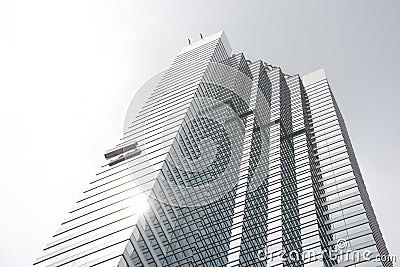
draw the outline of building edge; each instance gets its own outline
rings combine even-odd
[[[337,103],[331,88],[329,85],[329,90],[342,134],[345,145],[349,155],[349,159],[354,173],[358,189],[360,192],[360,194],[372,232],[372,234],[375,240],[378,251],[381,256],[385,257],[380,259],[384,267],[392,267],[393,263],[390,258],[390,255],[385,242],[376,217],[361,172],[346,126],[345,121]],[[302,78],[303,85],[306,86],[325,80],[329,84],[325,71],[323,68],[320,69],[305,75]]]

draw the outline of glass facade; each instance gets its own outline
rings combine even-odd
[[[35,266],[333,266],[393,266],[377,223],[351,144],[344,122],[323,70],[303,76],[286,74],[278,67],[272,66],[260,60],[251,62],[242,54],[232,54],[228,40],[222,31],[183,48],[171,65],[160,77],[155,86],[148,86],[151,94],[135,116],[130,117],[121,144],[104,154],[108,162],[94,178],[35,263]]]

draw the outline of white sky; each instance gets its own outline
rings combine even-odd
[[[136,90],[150,77],[168,66],[189,38],[197,41],[200,31],[205,36],[224,29],[233,49],[282,67],[294,73],[305,74],[324,67],[347,124],[373,205],[390,252],[400,257],[400,236],[397,226],[399,217],[397,204],[400,181],[397,169],[400,157],[399,96],[398,80],[400,51],[399,27],[400,23],[400,1],[333,1],[323,4],[319,1],[252,1],[187,1],[180,3],[176,1],[0,1],[0,145],[1,149],[0,162],[0,266],[30,266],[92,177],[103,163],[103,152],[116,144],[121,136],[125,112]]]

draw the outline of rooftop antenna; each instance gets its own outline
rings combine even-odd
[[[200,38],[203,39],[203,37],[201,33],[200,34]]]
[[[191,43],[190,39],[189,38],[188,40],[189,46]]]

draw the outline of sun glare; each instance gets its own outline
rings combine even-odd
[[[141,193],[131,199],[131,205],[133,209],[136,214],[140,215],[146,212],[150,207],[148,201],[149,196],[148,195],[144,193]]]

